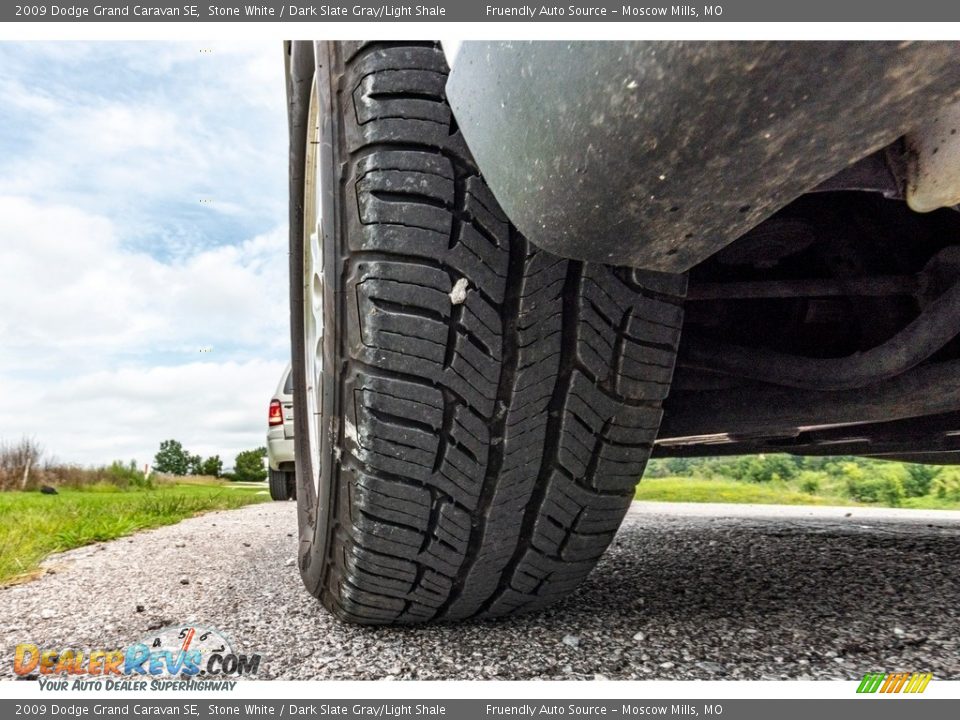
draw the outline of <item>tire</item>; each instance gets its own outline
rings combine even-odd
[[[435,44],[318,43],[315,93],[308,129],[304,221],[291,234],[291,285],[301,573],[306,586],[338,619],[365,624],[395,624],[499,616],[539,609],[569,594],[587,576],[612,539],[629,506],[659,427],[662,401],[669,390],[681,323],[686,277],[639,272],[571,261],[537,250],[510,226],[478,172],[445,101],[446,63]],[[319,209],[322,243],[310,245],[310,229]],[[312,211],[313,172],[322,190]],[[319,148],[314,170],[310,169],[309,149]],[[301,217],[296,193],[290,217]]]
[[[285,501],[289,500],[293,497],[290,492],[289,472],[277,471],[271,468],[268,472],[268,482],[271,499],[277,501]]]

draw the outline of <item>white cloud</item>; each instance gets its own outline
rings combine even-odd
[[[0,307],[16,309],[0,315],[0,332],[6,340],[0,348],[0,368],[9,370],[59,365],[67,354],[73,367],[89,369],[118,352],[146,357],[160,353],[197,353],[201,347],[254,347],[273,357],[288,346],[286,230],[281,227],[237,245],[218,246],[164,262],[146,253],[124,249],[111,221],[64,205],[46,206],[24,198],[0,196]]]
[[[266,405],[289,354],[287,294],[286,185],[287,155],[282,53],[280,43],[0,43],[0,232],[0,440],[33,435],[63,462],[103,463],[116,459],[151,460],[161,440],[174,437],[196,454],[221,454],[229,465],[237,451],[264,443]]]
[[[67,206],[44,206],[22,198],[0,197],[0,304],[5,310],[0,316],[0,392],[0,438],[35,437],[62,461],[96,464],[118,459],[151,460],[161,439],[179,438],[191,452],[224,457],[228,465],[237,452],[263,443],[266,405],[280,377],[289,343],[287,319],[286,234],[282,227],[234,246],[217,247],[165,263],[145,253],[124,250],[110,220]],[[160,356],[168,358],[169,365],[150,366]]]
[[[205,456],[219,454],[228,467],[237,453],[265,443],[267,405],[285,364],[277,361],[253,360],[241,363],[196,362],[170,367],[138,368],[98,371],[53,381],[12,382],[0,376],[0,395],[5,399],[0,409],[0,428],[17,431],[5,433],[6,438],[33,437],[61,461],[88,464],[106,463],[116,459],[151,463],[162,439],[179,439],[190,452]]]
[[[0,95],[8,106],[16,107],[34,113],[53,114],[60,108],[55,99],[42,89],[29,89],[16,79],[9,77],[0,77]]]
[[[246,217],[282,213],[287,155],[282,47],[279,43],[209,44],[185,43],[98,44],[64,48],[63,44],[0,45],[0,91],[13,100],[7,110],[21,110],[19,127],[6,129],[24,137],[0,163],[0,192],[84,203],[85,207],[109,211],[125,229],[140,229],[151,204],[162,202],[195,205],[203,198],[216,200],[204,208],[209,214],[242,212]],[[140,218],[120,212],[124,207],[140,211]]]

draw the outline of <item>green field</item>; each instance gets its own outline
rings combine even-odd
[[[887,503],[865,503],[856,501],[845,495],[838,488],[824,487],[825,492],[806,493],[784,482],[759,483],[720,478],[711,479],[676,477],[642,479],[635,493],[635,500],[662,502],[721,503],[750,504],[862,506],[872,505],[891,506]],[[960,510],[960,501],[929,495],[915,497],[906,497],[898,502],[897,507],[920,509],[937,509]]]
[[[704,479],[672,477],[645,479],[638,485],[635,496],[636,500],[672,502],[721,503],[742,503],[796,505],[846,505],[855,504],[847,498],[813,495],[797,491],[783,485],[768,483],[764,484],[724,479]]]
[[[745,456],[652,459],[635,494],[638,500],[682,502],[703,502],[808,505],[852,505],[933,509],[960,509],[960,466],[939,466],[847,456],[793,456],[785,454],[758,454]]]
[[[46,495],[35,492],[0,492],[0,585],[32,577],[43,559],[53,553],[124,536],[139,530],[171,524],[208,511],[231,509],[269,500],[261,487],[232,487],[228,485],[173,484],[141,489],[123,489],[101,483],[81,489],[60,488],[58,495]]]

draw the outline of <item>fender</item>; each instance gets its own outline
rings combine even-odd
[[[960,96],[960,44],[943,42],[465,42],[459,47],[446,92],[472,154],[505,212],[530,241],[555,254],[590,261],[672,272],[686,271],[806,192],[923,123]]]

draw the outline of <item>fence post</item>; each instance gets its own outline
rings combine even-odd
[[[25,466],[20,488],[21,490],[25,490],[28,481],[29,473],[31,467],[32,459],[28,457]]]

